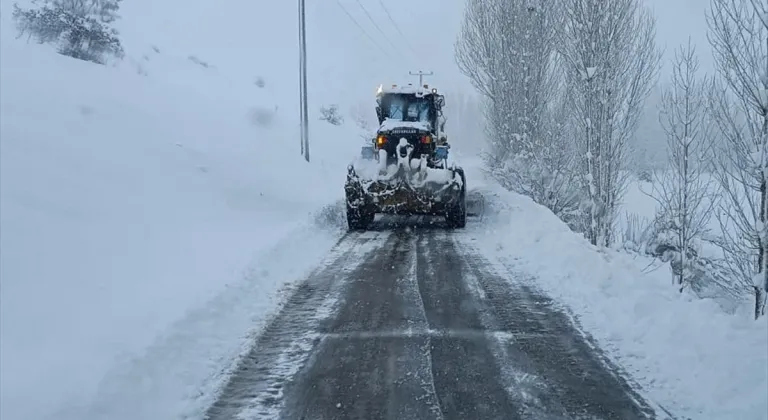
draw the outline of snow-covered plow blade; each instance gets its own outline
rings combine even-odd
[[[426,167],[423,161],[415,159],[407,164],[400,163],[383,167],[378,165],[371,169],[368,162],[349,166],[345,187],[348,225],[352,229],[364,229],[372,222],[376,214],[417,215],[428,215],[445,216],[449,227],[464,227],[466,223],[466,193],[464,171],[460,168],[437,169]]]

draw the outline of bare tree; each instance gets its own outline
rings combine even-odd
[[[720,210],[719,217],[724,235],[722,245],[726,259],[739,282],[752,289],[755,295],[755,319],[764,314],[768,292],[768,192],[766,187],[768,175],[768,6],[764,0],[711,0],[711,10],[708,15],[709,36],[721,82],[715,84],[712,96],[712,114],[722,136],[723,143],[719,151],[716,174],[727,201]]]
[[[572,161],[566,152],[563,120],[557,118],[563,118],[559,100],[562,94],[555,46],[557,33],[561,25],[560,0],[541,1],[531,0],[469,0],[466,6],[463,25],[456,46],[457,63],[462,72],[467,75],[483,98],[486,133],[490,146],[484,157],[490,173],[507,188],[526,195],[551,209],[561,217],[576,207],[576,200],[571,198],[573,189],[568,183]]]
[[[344,123],[344,116],[340,113],[338,104],[330,104],[329,106],[320,106],[320,114],[319,120],[325,121],[333,125],[339,126]]]
[[[496,132],[502,132],[506,130],[505,115],[501,115],[506,97],[499,91],[503,86],[503,80],[498,80],[506,75],[502,63],[500,51],[502,47],[501,24],[496,13],[500,8],[501,0],[468,0],[465,5],[464,18],[458,40],[455,46],[457,63],[460,70],[468,77],[475,88],[484,100],[485,104],[487,133],[490,138],[494,138]],[[508,143],[506,138],[492,140],[491,145],[495,152],[499,154],[506,150]],[[499,112],[498,118],[493,112]]]
[[[469,76],[485,97],[491,100],[495,126],[493,139],[495,148],[492,158],[498,163],[518,153],[529,153],[533,150],[543,127],[544,112],[558,93],[556,73],[553,67],[555,55],[555,36],[559,17],[557,0],[544,1],[528,0],[470,0],[461,36],[457,45],[457,57],[461,70]],[[492,19],[491,26],[499,31],[490,34],[486,27]],[[471,13],[480,8],[481,12]]]
[[[700,80],[697,75],[699,64],[695,49],[689,40],[687,45],[676,50],[672,65],[672,75],[669,88],[663,91],[659,119],[667,138],[668,165],[665,170],[655,172],[652,195],[660,205],[656,219],[663,229],[672,234],[670,248],[675,250],[676,260],[673,264],[675,274],[673,278],[682,292],[693,271],[693,259],[696,254],[695,245],[707,231],[714,203],[711,193],[710,161],[711,133],[707,112],[706,79]]]
[[[628,143],[634,134],[643,104],[657,75],[661,55],[655,45],[655,21],[649,10],[641,5],[641,0],[563,0],[565,19],[559,43],[566,70],[566,81],[571,92],[571,112],[577,125],[574,135],[582,187],[586,198],[583,209],[586,235],[592,244],[603,246],[610,244],[617,208],[626,184],[626,164]]]
[[[55,8],[60,9],[77,16],[84,17],[93,17],[97,18],[104,23],[110,23],[114,21],[118,18],[117,14],[121,0],[43,0],[44,3],[49,3]]]
[[[534,152],[514,155],[504,166],[492,168],[492,172],[497,180],[506,188],[532,198],[535,202],[548,208],[574,231],[584,232],[579,216],[579,207],[581,196],[574,166],[576,161],[571,139],[573,128],[570,124],[567,95],[562,94],[542,116],[543,127],[538,144]]]
[[[28,39],[35,37],[39,43],[58,44],[59,53],[75,58],[96,63],[104,64],[106,57],[121,58],[125,55],[116,30],[108,24],[115,20],[120,0],[43,0],[43,4],[40,8],[24,9],[14,4],[13,17],[20,32],[19,36],[28,33]]]

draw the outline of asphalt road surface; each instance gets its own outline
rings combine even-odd
[[[207,419],[279,419],[283,420],[378,419],[464,419],[619,419],[624,420],[658,418],[654,411],[629,385],[601,353],[546,296],[536,290],[518,273],[500,271],[465,240],[438,224],[432,225],[418,220],[403,226],[392,225],[392,218],[375,223],[371,231],[348,233],[338,244],[326,262],[303,282],[254,344],[207,413]]]

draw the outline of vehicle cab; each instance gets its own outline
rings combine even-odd
[[[443,155],[447,155],[447,141],[444,131],[445,119],[442,111],[445,101],[444,96],[438,93],[436,88],[431,89],[426,84],[422,86],[407,85],[403,86],[379,87],[376,94],[376,109],[379,125],[373,147],[369,152],[378,158],[377,150],[386,150],[388,160],[397,160],[397,149],[401,139],[405,139],[413,148],[412,157],[417,159],[424,155],[432,160],[436,158],[444,159]]]

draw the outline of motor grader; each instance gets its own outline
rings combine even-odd
[[[375,137],[362,148],[360,157],[349,165],[345,187],[347,220],[349,228],[355,230],[366,229],[373,221],[376,214],[444,216],[449,228],[463,228],[466,224],[466,183],[464,171],[449,160],[449,145],[444,131],[445,121],[442,110],[446,97],[427,85],[415,86],[409,84],[404,86],[379,87],[376,94],[376,109],[379,125]]]

